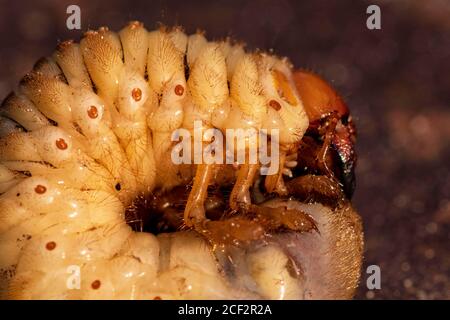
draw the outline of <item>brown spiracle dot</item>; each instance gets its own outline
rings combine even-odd
[[[184,92],[184,87],[181,85],[176,85],[175,89],[174,90],[175,94],[179,96],[182,96]]]
[[[87,112],[88,116],[92,119],[96,119],[98,116],[98,110],[96,106],[90,106]]]
[[[91,285],[92,289],[96,290],[100,288],[101,284],[101,281],[100,280],[96,280],[92,282]]]
[[[58,149],[63,150],[67,149],[68,146],[66,142],[63,138],[59,138],[61,139],[56,140],[56,145]]]
[[[53,241],[51,241],[47,243],[45,247],[46,247],[47,250],[51,251],[55,249],[56,247],[56,243]]]
[[[132,91],[132,98],[136,101],[140,101],[142,97],[142,91],[138,88],[134,88]]]
[[[277,111],[279,111],[281,108],[281,106],[279,102],[275,100],[270,100],[269,105],[271,107]]]
[[[163,299],[159,296],[156,296],[152,299],[155,300],[161,300]]]
[[[45,186],[41,185],[37,185],[34,190],[35,190],[36,193],[41,194],[45,193],[47,189]]]

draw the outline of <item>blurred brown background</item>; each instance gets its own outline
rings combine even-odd
[[[268,0],[239,2],[226,0],[189,2],[185,1],[151,0],[134,2],[113,0],[104,2],[67,0],[15,1],[0,0],[0,31],[2,42],[0,49],[0,96],[4,97],[13,88],[39,57],[50,54],[58,41],[73,38],[78,41],[83,31],[105,25],[116,31],[129,20],[141,20],[150,29],[161,23],[170,25],[182,24],[188,32],[193,32],[198,28],[207,30],[208,38],[220,38],[230,35],[247,42],[249,48],[274,49],[278,54],[288,56],[296,66],[314,70],[332,82],[348,103],[358,128],[358,148],[357,187],[353,202],[364,219],[366,238],[365,266],[357,299],[450,299],[450,32],[450,0],[421,1],[308,1]],[[82,31],[66,29],[66,7],[74,3],[81,7]],[[374,3],[381,7],[382,29],[371,31],[366,28],[366,7]],[[365,267],[372,264],[380,265],[382,274],[380,290],[367,290]]]

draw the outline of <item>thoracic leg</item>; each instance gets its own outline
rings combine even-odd
[[[316,224],[313,218],[305,212],[293,209],[289,209],[286,207],[279,207],[273,208],[254,205],[250,205],[248,208],[247,215],[251,216],[257,222],[268,232],[272,232],[284,229],[299,232],[309,232],[313,230],[318,231]]]
[[[318,165],[321,170],[330,177],[334,177],[333,171],[327,166],[326,157],[330,147],[331,147],[332,141],[335,134],[335,130],[337,123],[339,120],[338,113],[334,112],[328,116],[327,123],[324,134],[324,139],[323,144],[317,156]]]
[[[207,191],[209,184],[214,172],[215,164],[199,164],[197,167],[197,171],[194,179],[194,183],[188,199],[184,213],[184,220],[186,225],[190,227],[197,223],[204,221],[206,219],[204,205],[205,200],[207,195]]]
[[[265,186],[266,190],[270,193],[274,192],[281,196],[287,195],[287,191],[283,178],[283,172],[285,165],[286,157],[286,153],[281,151],[280,150],[279,167],[278,171],[274,175],[270,175],[266,176],[265,181]]]
[[[204,236],[216,247],[222,247],[228,245],[232,245],[239,246],[247,242],[264,239],[268,235],[278,232],[286,231],[303,232],[319,231],[313,218],[308,214],[302,211],[295,209],[289,209],[285,207],[269,207],[250,204],[241,206],[242,214],[227,219],[216,221],[207,221],[195,225],[195,229]]]
[[[249,189],[252,186],[259,169],[259,164],[242,164],[239,170],[237,179],[230,196],[230,209],[237,210],[242,207],[251,204],[251,198]]]

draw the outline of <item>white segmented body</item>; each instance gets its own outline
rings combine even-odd
[[[286,254],[279,248],[272,246],[266,246],[252,253],[247,256],[250,273],[256,281],[263,296],[269,299],[276,299],[280,300],[284,299],[295,300],[301,299],[303,294],[303,289],[300,285],[301,281],[290,274],[290,271],[288,267],[292,262]]]
[[[105,28],[87,32],[79,45],[69,40],[60,44],[52,57],[41,60],[21,82],[19,90],[6,98],[0,110],[0,251],[1,290],[10,298],[208,298],[240,297],[245,294],[232,290],[217,268],[217,263],[205,241],[192,233],[155,236],[132,232],[125,220],[124,209],[138,195],[158,188],[169,189],[192,177],[192,172],[182,178],[181,169],[170,161],[172,131],[181,127],[192,130],[193,120],[202,120],[208,128],[280,128],[282,141],[290,143],[302,136],[308,125],[308,120],[294,86],[290,86],[291,92],[280,94],[282,86],[291,83],[291,69],[285,61],[265,54],[245,53],[243,46],[229,41],[210,42],[200,33],[188,36],[179,28],[148,32],[141,23],[132,22],[117,34]],[[67,284],[69,266],[78,266],[81,271],[81,290],[72,290]],[[281,111],[268,107],[270,101],[276,99],[281,106]],[[256,281],[266,282],[267,274],[257,273]],[[291,123],[294,116],[301,125]],[[189,78],[185,78],[185,69],[189,69]],[[262,291],[266,292],[271,285],[266,285]]]

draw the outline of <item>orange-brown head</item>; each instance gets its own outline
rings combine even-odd
[[[336,111],[341,117],[349,114],[349,110],[342,98],[327,82],[317,75],[313,73],[301,70],[294,72],[293,76],[297,90],[301,98],[306,112],[309,118],[310,122],[321,119],[325,114],[326,115]]]
[[[349,109],[341,97],[332,86],[316,74],[302,70],[298,70],[292,75],[298,92],[300,96],[309,119],[309,127],[306,134],[313,136],[308,140],[303,140],[302,150],[319,150],[311,157],[314,161],[312,170],[330,176],[335,176],[340,181],[346,194],[350,199],[355,187],[354,171],[356,163],[356,155],[354,151],[355,138],[356,134],[355,128],[349,113]],[[304,144],[308,141],[313,142],[313,138],[322,146],[318,149]]]

